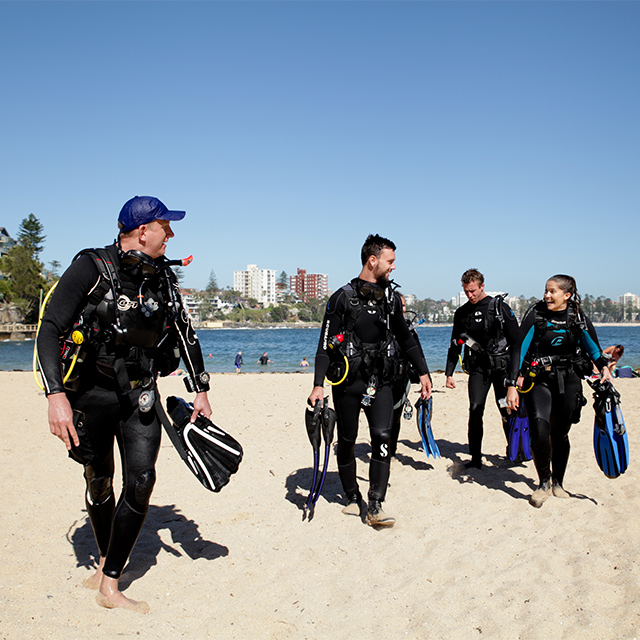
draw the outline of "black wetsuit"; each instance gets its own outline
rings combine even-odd
[[[199,391],[208,391],[208,384],[198,383],[198,376],[205,370],[199,343],[181,301],[178,282],[174,275],[160,270],[141,287],[142,275],[139,269],[126,270],[121,268],[117,248],[113,245],[107,248],[108,254],[119,275],[122,288],[117,300],[122,328],[126,328],[126,337],[119,345],[103,341],[115,318],[113,296],[110,288],[95,313],[92,332],[102,337],[88,344],[83,364],[78,365],[78,384],[74,391],[65,390],[60,370],[60,344],[87,306],[88,296],[102,279],[93,256],[83,255],[71,264],[60,280],[45,313],[38,337],[38,357],[47,395],[65,392],[74,411],[74,418],[79,418],[84,429],[78,429],[84,460],[84,475],[87,483],[86,504],[100,554],[105,557],[104,574],[118,579],[134,545],[145,518],[155,480],[155,466],[161,439],[161,426],[154,407],[147,412],[140,411],[138,399],[143,390],[140,383],[147,377],[147,387],[154,388],[158,367],[162,367],[164,349],[157,347],[160,339],[176,339],[184,363]],[[114,438],[118,442],[123,472],[123,491],[116,506],[112,484],[114,472]],[[144,302],[150,313],[146,317],[138,307]],[[175,308],[169,313],[171,296]],[[174,287],[172,297],[167,287]]]
[[[354,358],[350,358],[350,373],[345,382],[333,387],[333,397],[337,418],[338,443],[337,456],[339,474],[346,497],[350,500],[360,495],[356,475],[355,448],[360,410],[364,409],[369,424],[372,450],[369,478],[370,482],[368,499],[382,502],[385,498],[389,475],[391,424],[393,412],[393,401],[391,385],[393,374],[385,371],[387,362],[381,353],[388,344],[392,333],[400,348],[420,375],[428,374],[428,369],[420,348],[416,343],[403,317],[401,300],[399,294],[356,278],[333,295],[328,302],[316,356],[314,386],[322,386],[331,361],[328,349],[329,339],[346,330],[351,322],[355,345],[360,345]],[[363,285],[374,292],[366,296],[359,295],[363,308],[355,318],[350,310],[350,302]],[[376,391],[370,406],[363,407],[362,401],[373,375],[376,380]],[[369,365],[364,362],[357,366],[358,354],[364,350],[380,355],[371,358]],[[380,298],[382,291],[387,296],[388,302]]]
[[[465,346],[465,370],[469,373],[468,394],[470,403],[468,427],[469,448],[473,464],[481,466],[483,430],[483,417],[489,388],[493,386],[496,404],[500,412],[506,439],[509,435],[508,416],[506,409],[499,406],[498,401],[506,397],[505,381],[509,357],[490,359],[487,353],[497,347],[500,337],[505,340],[502,346],[507,353],[517,339],[518,333],[518,323],[510,307],[504,302],[498,305],[498,311],[503,315],[502,331],[498,318],[491,313],[494,298],[488,295],[475,304],[468,302],[457,309],[454,315],[451,344],[448,351],[445,375],[448,377],[453,375],[462,348],[458,341],[462,333],[466,334],[480,345],[482,351],[474,351]]]
[[[524,375],[524,391],[534,382],[530,391],[521,395],[528,413],[531,438],[531,449],[541,485],[551,482],[562,486],[570,450],[568,434],[572,424],[579,422],[581,409],[586,402],[582,393],[582,377],[592,370],[591,361],[601,370],[606,364],[600,348],[595,330],[590,320],[585,315],[581,326],[570,319],[569,307],[563,311],[554,312],[547,309],[547,305],[541,301],[527,313],[521,325],[518,342],[514,345],[510,367],[510,380],[515,381],[519,375]],[[575,372],[580,365],[577,359],[581,353],[586,359],[581,371]],[[534,369],[535,377],[529,375],[531,361],[541,363]],[[549,366],[542,366],[545,358],[550,358]]]

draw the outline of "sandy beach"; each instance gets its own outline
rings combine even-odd
[[[393,465],[385,509],[398,519],[395,528],[379,531],[341,513],[343,500],[333,455],[323,493],[311,520],[304,521],[302,508],[311,482],[312,456],[302,417],[313,378],[308,374],[215,375],[212,379],[214,419],[242,443],[245,455],[239,471],[219,494],[209,493],[196,482],[164,435],[157,466],[158,478],[148,518],[120,583],[129,597],[148,601],[152,611],[145,616],[124,610],[106,610],[95,604],[95,593],[80,586],[95,564],[96,548],[84,508],[82,467],[68,459],[62,443],[48,433],[45,398],[29,373],[0,372],[3,405],[2,465],[0,473],[2,541],[0,563],[0,637],[5,640],[52,638],[56,640],[132,638],[213,639],[383,638],[468,639],[633,638],[640,634],[640,498],[636,452],[640,451],[640,380],[617,380],[629,433],[632,464],[618,480],[607,479],[596,465],[592,444],[593,418],[590,389],[584,387],[589,403],[571,433],[572,451],[565,481],[571,500],[552,498],[538,511],[527,503],[537,478],[532,463],[513,466],[505,458],[505,443],[495,405],[488,406],[485,416],[485,468],[466,472],[467,377],[456,374],[457,389],[445,391],[443,374],[435,374],[433,430],[444,458],[426,460],[414,421],[403,421],[398,456]],[[363,420],[357,449],[360,486],[367,488],[369,435]],[[172,376],[160,382],[161,394],[185,396],[183,382]]]

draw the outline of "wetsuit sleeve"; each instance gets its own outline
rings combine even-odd
[[[581,339],[582,346],[600,372],[608,365],[608,359],[604,357],[601,349],[599,343],[595,329],[590,319],[585,316],[585,329],[582,330]]]
[[[448,378],[453,375],[462,347],[462,345],[457,344],[457,340],[464,331],[463,324],[464,307],[460,307],[454,314],[454,320],[452,330],[451,339],[447,355],[447,360],[445,370],[445,374]]]
[[[524,318],[519,330],[517,338],[512,347],[511,358],[509,368],[509,380],[516,381],[524,359],[530,347],[533,340],[535,329],[535,310],[531,309]]]
[[[174,322],[174,329],[177,333],[181,357],[194,384],[195,391],[199,393],[209,391],[210,387],[209,383],[201,381],[200,375],[205,372],[204,360],[198,339],[187,310],[183,303],[178,280],[173,271],[168,271],[169,285],[173,290],[173,300],[177,307]]]
[[[324,317],[315,360],[314,379],[314,386],[323,386],[325,377],[329,367],[330,361],[328,350],[328,340],[340,332],[344,324],[344,314],[346,310],[346,295],[342,289],[332,295],[328,302]]]
[[[60,367],[60,348],[62,338],[68,334],[74,323],[78,320],[88,301],[89,294],[100,282],[100,273],[92,257],[88,255],[83,255],[71,264],[60,279],[45,312],[37,338],[37,353],[38,363],[42,376],[46,395],[65,392]]]
[[[425,375],[429,375],[429,370],[419,340],[409,328],[402,314],[402,305],[400,297],[396,294],[394,312],[391,317],[392,319],[392,331],[397,341],[401,351],[413,365],[420,376]]]

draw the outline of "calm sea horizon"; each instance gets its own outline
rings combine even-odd
[[[207,370],[213,373],[229,373],[235,371],[234,361],[238,350],[242,351],[244,363],[242,371],[247,373],[270,372],[288,372],[305,371],[299,366],[304,356],[310,364],[309,372],[313,371],[314,360],[320,333],[320,328],[292,328],[199,329],[198,333]],[[616,325],[596,326],[601,348],[616,344],[623,344],[626,350],[618,366],[628,365],[635,369],[640,368],[640,325]],[[444,370],[451,332],[451,325],[419,326],[417,330],[429,366],[432,371]],[[0,342],[0,370],[11,371],[16,370],[27,371],[32,369],[34,340],[16,342],[10,341]],[[261,365],[256,362],[265,351],[273,364]]]

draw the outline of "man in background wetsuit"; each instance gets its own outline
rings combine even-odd
[[[499,402],[505,398],[507,392],[505,384],[511,349],[518,337],[518,323],[510,307],[500,299],[485,294],[484,276],[476,269],[469,269],[463,273],[461,280],[468,302],[456,309],[445,371],[447,388],[454,389],[456,385],[453,375],[463,344],[465,348],[464,368],[469,375],[468,390],[470,405],[469,412],[468,435],[471,460],[465,464],[466,468],[482,468],[483,415],[489,388],[493,385],[496,403],[501,414],[504,432],[508,443],[509,431],[509,415],[505,406],[500,406]]]
[[[338,367],[338,373],[333,376],[333,399],[336,412],[338,437],[337,456],[339,475],[347,501],[342,513],[360,516],[362,499],[356,476],[355,446],[360,412],[363,408],[369,424],[372,448],[369,478],[367,521],[372,527],[392,527],[396,520],[382,510],[389,478],[391,425],[394,404],[391,387],[393,372],[390,368],[389,350],[394,337],[407,358],[415,367],[419,375],[422,397],[426,399],[431,395],[431,383],[426,362],[403,317],[401,301],[388,277],[395,268],[395,243],[378,235],[369,235],[361,250],[362,269],[360,275],[331,296],[325,314],[315,362],[314,387],[307,402],[312,406],[324,398],[324,381],[332,366]],[[340,369],[346,359],[350,369]]]
[[[155,480],[155,466],[161,439],[161,427],[154,402],[157,374],[166,374],[179,363],[174,347],[178,348],[196,392],[192,422],[200,412],[209,418],[211,411],[207,395],[209,385],[198,340],[182,303],[177,278],[165,263],[166,242],[174,235],[169,222],[184,219],[185,211],[171,211],[157,198],[135,196],[124,205],[119,216],[119,238],[113,245],[97,250],[103,261],[91,253],[84,253],[74,261],[61,278],[47,308],[38,337],[38,357],[49,405],[50,432],[60,438],[76,460],[83,463],[86,482],[86,505],[100,554],[98,571],[83,584],[98,591],[97,602],[107,608],[122,607],[146,613],[148,605],[127,598],[118,588],[118,580],[144,522]],[[61,348],[73,328],[85,333],[83,362],[77,365],[77,382],[71,390],[61,376]],[[123,471],[123,491],[116,505],[112,483],[114,472],[114,439],[118,441]]]

